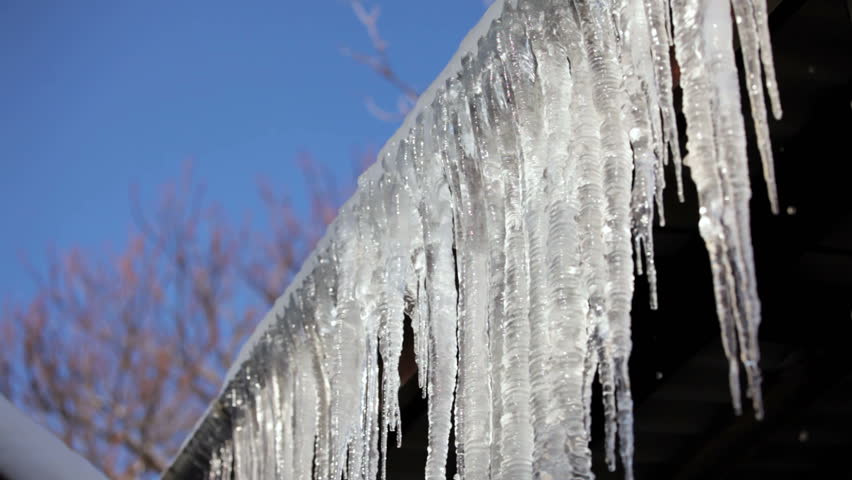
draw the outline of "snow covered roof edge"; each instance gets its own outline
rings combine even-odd
[[[40,480],[58,480],[70,478],[81,480],[106,480],[105,476],[79,455],[43,427],[34,422],[9,402],[4,396],[0,395],[0,477],[19,480],[35,479]]]

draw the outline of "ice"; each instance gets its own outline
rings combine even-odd
[[[433,480],[446,478],[452,430],[459,479],[593,479],[590,447],[593,381],[602,383],[606,464],[633,478],[633,410],[628,363],[632,347],[630,314],[635,274],[647,276],[651,307],[657,307],[653,228],[656,219],[663,225],[664,168],[671,160],[682,199],[681,164],[686,165],[699,195],[699,230],[707,247],[734,408],[741,411],[740,372],[744,372],[756,416],[762,415],[757,334],[760,316],[749,226],[750,186],[733,29],[736,23],[745,69],[745,82],[772,207],[777,210],[765,96],[780,115],[764,6],[761,0],[510,0],[495,2],[366,173],[317,248],[243,350],[217,400],[182,453],[207,466],[209,478],[373,479],[386,476],[385,460],[391,437],[402,442],[398,371],[406,317],[412,330],[419,385],[428,401],[428,449],[424,476]],[[682,90],[687,154],[683,161],[673,101],[676,85]]]
[[[776,118],[780,118],[781,113],[780,102],[774,80],[775,75],[771,54],[765,54],[764,50],[770,49],[768,33],[765,20],[765,6],[744,2],[732,1],[738,34],[744,61],[746,89],[748,93],[752,116],[755,121],[754,125],[771,207],[773,212],[777,214],[779,209],[775,180],[773,157],[769,135],[762,77],[764,73],[766,77],[766,83]]]

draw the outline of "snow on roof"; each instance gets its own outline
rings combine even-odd
[[[105,476],[46,429],[36,423],[10,403],[6,398],[0,395],[0,478],[12,480],[62,480],[66,479],[83,480],[107,480]]]

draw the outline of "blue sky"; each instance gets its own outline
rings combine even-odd
[[[0,5],[0,177],[0,300],[25,297],[32,288],[31,280],[19,257],[22,252],[37,264],[47,250],[79,246],[88,252],[117,251],[133,228],[128,188],[135,184],[152,198],[162,183],[177,177],[188,158],[193,160],[196,178],[205,184],[208,199],[221,204],[234,219],[261,210],[256,185],[259,177],[289,194],[297,206],[305,204],[305,192],[293,159],[304,150],[345,179],[350,178],[354,150],[381,146],[397,126],[369,115],[364,101],[368,96],[392,110],[399,95],[376,75],[339,52],[342,47],[369,51],[369,39],[344,0],[171,1],[81,1],[1,0]],[[371,3],[381,5],[380,29],[390,45],[390,58],[400,76],[422,91],[443,68],[465,34],[484,12],[483,0],[384,0]]]

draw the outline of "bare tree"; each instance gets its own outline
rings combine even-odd
[[[161,472],[220,388],[221,381],[236,352],[263,313],[287,285],[348,192],[338,187],[310,155],[304,154],[297,159],[311,193],[308,219],[299,217],[283,195],[264,183],[259,188],[270,221],[268,232],[234,226],[205,196],[189,167],[174,184],[166,185],[157,206],[146,210],[134,194],[131,208],[137,229],[121,252],[114,256],[86,253],[78,249],[49,256],[47,269],[32,268],[38,291],[27,301],[5,305],[0,315],[0,392],[44,424],[113,479],[152,478]],[[348,53],[394,86],[410,106],[418,93],[394,73],[387,56],[387,44],[380,36],[377,24],[379,9],[369,10],[356,0],[350,5],[371,38],[374,54]],[[361,167],[375,158],[369,151],[358,161]]]
[[[214,397],[235,352],[255,324],[260,314],[297,269],[329,217],[333,204],[314,204],[311,222],[299,221],[288,204],[269,194],[267,209],[274,220],[272,237],[230,227],[216,209],[205,203],[200,189],[187,172],[178,183],[166,189],[158,207],[150,216],[134,209],[139,231],[115,258],[86,257],[79,249],[51,257],[47,271],[36,275],[39,290],[29,302],[6,307],[1,317],[4,330],[0,367],[3,393],[57,432],[66,443],[83,454],[112,478],[132,478],[161,471],[202,412]]]

